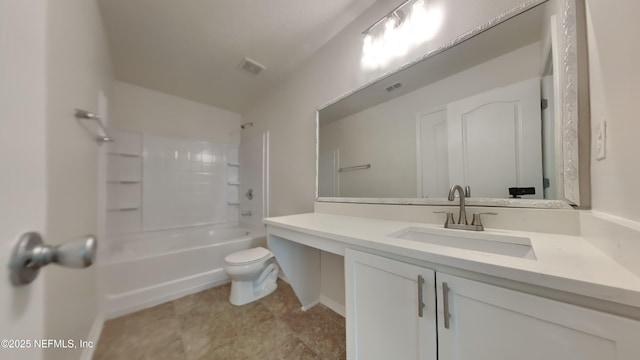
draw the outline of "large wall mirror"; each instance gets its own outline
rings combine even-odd
[[[480,27],[473,29],[421,58],[335,100],[318,110],[317,201],[418,204],[446,204],[445,198],[452,185],[470,186],[470,203],[479,205],[559,208],[572,206],[589,207],[589,119],[584,0],[550,0],[528,2]]]

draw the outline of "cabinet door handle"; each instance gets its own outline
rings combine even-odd
[[[423,298],[423,289],[424,279],[422,275],[418,275],[418,316],[422,318],[423,316],[423,311],[426,306],[424,303]]]
[[[451,316],[449,312],[449,301],[448,296],[449,288],[447,282],[443,282],[442,286],[443,294],[443,302],[444,324],[444,328],[449,330],[450,326],[450,316]]]

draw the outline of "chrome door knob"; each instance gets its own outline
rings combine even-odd
[[[59,265],[72,268],[85,268],[91,266],[95,260],[97,248],[97,239],[93,234],[55,246],[45,245],[40,234],[33,232],[29,232],[22,235],[14,249],[9,265],[12,284],[15,286],[25,285],[31,283],[37,276],[41,267],[45,266],[50,263],[56,263]]]

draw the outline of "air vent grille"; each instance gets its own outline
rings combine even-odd
[[[387,87],[386,88],[387,91],[390,92],[397,89],[401,87],[402,85],[401,83],[398,83],[391,85]]]
[[[257,75],[261,72],[266,69],[266,67],[255,61],[249,58],[244,58],[239,67],[239,69],[253,76]]]

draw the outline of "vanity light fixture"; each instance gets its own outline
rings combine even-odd
[[[442,22],[442,12],[440,6],[429,4],[428,10],[424,0],[407,0],[362,32],[363,38],[363,45],[362,64],[364,68],[369,69],[377,68],[385,65],[394,58],[405,55],[412,48],[434,37]]]

